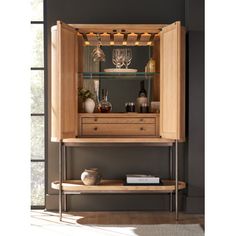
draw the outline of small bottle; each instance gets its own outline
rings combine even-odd
[[[144,81],[143,79],[140,83],[140,90],[138,96],[139,97],[147,97],[147,93],[144,86]]]
[[[145,67],[145,71],[146,73],[149,72],[155,72],[155,64],[156,64],[154,59],[150,58],[150,59]]]
[[[111,112],[112,108],[112,106],[110,102],[108,100],[108,91],[109,90],[105,89],[106,90],[102,89],[102,100],[99,102],[98,107],[98,112],[103,113],[107,113]]]
[[[138,94],[138,97],[136,101],[136,108],[137,112],[140,112],[140,108],[142,104],[146,104],[148,103],[147,94],[147,93],[144,86],[144,80],[140,82],[140,90]]]

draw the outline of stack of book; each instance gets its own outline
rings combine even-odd
[[[131,174],[127,174],[126,177],[126,184],[143,185],[150,185],[154,184],[156,185],[161,184],[161,182],[160,177],[152,175],[147,175]]]

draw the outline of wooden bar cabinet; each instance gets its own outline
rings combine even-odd
[[[185,142],[185,30],[178,21],[171,24],[90,24],[67,24],[60,21],[51,29],[51,142],[59,142],[59,180],[52,182],[51,187],[59,191],[59,207],[60,221],[62,217],[62,209],[66,210],[66,194],[116,193],[170,193],[170,208],[172,211],[172,194],[175,194],[175,203],[176,219],[178,219],[178,191],[186,188],[186,183],[178,180],[178,142]],[[66,149],[73,147],[78,148],[82,146],[96,146],[100,147],[107,146],[166,146],[170,151],[170,180],[163,180],[163,185],[157,186],[127,186],[120,180],[102,180],[99,185],[91,186],[86,186],[79,180],[66,180]],[[82,103],[78,97],[78,88],[82,87],[86,79],[108,80],[115,79],[147,80],[151,83],[152,91],[152,99],[160,102],[160,113],[127,113],[123,112],[109,113],[83,113]],[[133,73],[107,73],[102,71],[89,73],[83,69],[83,55],[85,47],[97,45],[97,37],[98,33],[104,46],[130,46],[134,47],[145,46],[152,47],[152,58],[156,59],[155,72],[150,73],[144,71]],[[175,153],[175,178],[173,174],[173,153]]]

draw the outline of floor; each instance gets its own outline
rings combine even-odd
[[[59,236],[72,236],[77,235],[90,236],[154,236],[158,235],[163,236],[204,236],[204,216],[202,215],[180,213],[178,222],[175,219],[175,212],[97,212],[69,212],[63,213],[62,221],[59,221],[58,213],[40,210],[31,210],[30,229],[30,235]]]
[[[204,216],[200,214],[195,214],[179,213],[179,219],[177,222],[175,219],[175,212],[142,212],[137,212],[71,212],[63,213],[62,221],[66,223],[82,224],[86,225],[87,224],[200,224],[204,229]],[[43,224],[44,221],[53,222],[59,222],[58,212],[52,212],[40,210],[31,210],[31,222],[33,223],[35,219],[41,220]]]

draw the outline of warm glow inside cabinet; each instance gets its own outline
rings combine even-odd
[[[80,134],[79,125],[79,115],[78,110],[81,111],[81,104],[79,104],[77,92],[78,87],[82,87],[83,81],[81,74],[83,71],[83,47],[85,46],[84,39],[81,33],[85,28],[93,30],[103,33],[106,29],[106,25],[73,25],[68,25],[62,22],[58,21],[56,26],[53,26],[51,30],[51,88],[51,141],[58,142],[67,138],[76,138]],[[155,100],[160,100],[160,117],[158,118],[160,133],[160,137],[170,139],[181,141],[185,140],[185,32],[179,21],[169,25],[162,25],[157,39],[153,38],[152,47],[153,45],[153,58],[160,62],[155,68],[161,73],[156,76],[153,85],[153,96]],[[145,30],[154,32],[156,25],[121,25],[127,29],[131,29],[137,32],[145,32]],[[108,25],[107,28],[119,28],[120,25]]]

